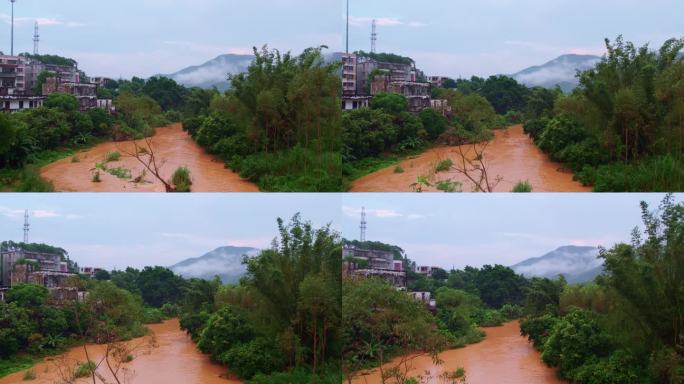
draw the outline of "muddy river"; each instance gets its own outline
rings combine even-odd
[[[155,336],[156,342],[156,347],[148,347],[147,338],[132,340],[131,344],[137,347],[132,354],[136,357],[131,362],[125,365],[126,371],[127,383],[164,384],[240,384],[239,380],[225,378],[226,368],[211,363],[208,357],[199,352],[189,336],[180,330],[178,320],[171,320],[161,324],[156,324],[148,326]],[[59,367],[70,366],[87,361],[82,347],[78,347],[61,356],[49,358],[33,367],[36,379],[28,382],[39,384],[52,384],[61,382],[59,371]],[[26,383],[23,379],[25,370],[0,379],[0,384]],[[103,355],[102,345],[88,345],[88,352],[92,361],[99,361]],[[98,372],[106,378],[108,382],[113,382],[104,362]],[[76,382],[85,384],[93,381],[86,378]]]
[[[135,153],[134,146],[131,142],[106,142],[76,154],[77,162],[70,157],[48,165],[41,169],[41,177],[53,183],[56,191],[63,192],[165,192],[164,185],[147,171],[140,182],[135,183],[131,181],[143,174],[144,166],[133,157],[124,153]],[[237,173],[225,168],[222,161],[206,153],[182,128],[180,124],[175,124],[168,127],[158,128],[152,139],[152,148],[162,177],[168,181],[178,167],[185,166],[191,171],[192,192],[258,192],[257,186],[241,178]],[[117,151],[121,154],[121,160],[105,164],[108,169],[121,168],[130,172],[130,178],[121,178],[100,170],[100,182],[93,182],[92,177],[96,164],[104,161],[107,154]],[[145,142],[141,140],[138,145],[145,146]]]
[[[532,186],[534,192],[590,192],[591,188],[584,187],[578,182],[573,181],[572,173],[562,169],[561,165],[550,160],[524,133],[521,125],[517,125],[504,130],[495,130],[495,137],[488,146],[484,155],[485,164],[489,175],[488,179],[494,181],[498,175],[503,179],[493,190],[497,192],[510,192],[518,181],[528,181]],[[404,160],[400,164],[404,173],[395,173],[395,166],[383,169],[352,182],[351,192],[412,192],[411,184],[415,183],[418,177],[434,174],[435,166],[442,160],[451,159],[455,165],[462,163],[459,147],[438,147],[429,150],[421,155]],[[471,192],[474,188],[474,184],[456,170],[437,173],[432,182],[448,179],[461,182],[463,192]],[[463,153],[474,157],[472,146],[463,146]],[[437,191],[433,188],[428,188],[423,191]]]
[[[437,377],[445,372],[452,372],[461,367],[465,368],[468,384],[483,384],[487,383],[508,384],[560,384],[564,383],[555,376],[555,370],[549,368],[544,365],[539,354],[525,338],[520,336],[519,322],[512,322],[500,327],[486,329],[487,337],[483,342],[460,349],[452,350],[440,354],[440,358],[444,361],[444,365],[435,365],[430,357],[418,357],[410,363],[410,372],[411,376]],[[377,384],[381,383],[379,372],[375,371],[355,378],[353,384]],[[434,379],[428,382],[440,383],[438,379]],[[386,367],[393,367],[391,363]]]

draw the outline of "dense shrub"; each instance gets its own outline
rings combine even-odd
[[[220,359],[219,355],[230,349],[235,345],[245,343],[251,340],[254,336],[254,329],[243,313],[237,308],[230,306],[226,306],[218,311],[209,318],[202,332],[198,342],[198,346],[201,351],[205,353],[211,354],[213,359]]]
[[[222,353],[217,357],[217,361],[230,367],[231,371],[235,373],[241,378],[250,379],[257,374],[268,374],[285,369],[285,359],[276,342],[268,338],[260,337],[246,343],[240,344],[236,344],[226,351]]]

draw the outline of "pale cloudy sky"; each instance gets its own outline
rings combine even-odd
[[[32,39],[34,22],[39,21],[41,38],[40,52],[68,56],[76,59],[87,73],[92,76],[129,77],[136,75],[145,77],[161,73],[172,73],[190,65],[198,65],[224,53],[251,53],[252,47],[265,44],[283,51],[291,50],[296,53],[310,46],[327,45],[336,50],[342,49],[342,21],[338,18],[339,0],[118,0],[114,1],[90,0],[18,0],[15,4],[15,53],[33,51]],[[0,51],[10,52],[10,1],[2,0],[0,4]]]
[[[684,13],[684,1],[677,0],[429,0],[416,2],[412,0],[350,0],[350,49],[370,51],[371,19],[377,19],[378,25],[377,51],[390,52],[414,57],[419,67],[429,74],[468,77],[472,75],[511,74],[533,65],[539,65],[565,53],[604,54],[604,38],[613,39],[622,33],[627,40],[642,44],[650,42],[656,47],[670,37],[684,37],[684,25],[681,20]],[[345,0],[341,0],[340,19],[344,19]]]
[[[342,222],[343,237],[350,239],[359,239],[360,207],[366,207],[368,225],[367,240],[379,241],[399,246],[405,250],[410,258],[423,265],[436,265],[445,268],[499,264],[510,266],[529,258],[541,256],[562,246],[571,245],[610,247],[617,242],[630,242],[632,229],[642,224],[639,205],[642,200],[650,203],[655,210],[664,196],[660,194],[581,194],[347,194],[343,195]],[[684,203],[684,194],[677,194],[676,200]]]
[[[46,243],[66,249],[79,265],[123,269],[128,266],[139,267],[150,265],[170,266],[187,258],[198,257],[216,248],[227,245],[266,248],[277,235],[277,217],[287,221],[299,211],[303,219],[310,220],[318,227],[328,224],[339,225],[341,195],[264,194],[25,194],[0,194],[0,240],[22,241],[24,209],[30,212],[30,242]]]

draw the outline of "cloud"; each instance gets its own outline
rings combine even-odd
[[[32,17],[15,17],[14,20],[15,26],[33,25],[36,21],[40,26],[51,26],[78,27],[82,27],[86,25],[80,22],[57,19],[58,18]],[[11,16],[6,14],[0,14],[0,21],[6,24],[11,25]]]
[[[407,214],[401,212],[393,209],[365,209],[367,217],[371,217],[384,219],[395,218],[405,218],[410,220],[414,220],[423,219],[427,217],[426,215],[413,213]],[[356,208],[344,206],[342,208],[344,216],[359,218],[362,210],[360,208]]]
[[[376,22],[377,26],[384,27],[406,26],[411,27],[423,27],[428,25],[422,22],[414,21],[403,21],[397,18],[389,17],[367,17],[349,16],[349,25],[358,27],[363,26],[368,26],[372,24],[373,20],[377,21]],[[344,16],[345,21],[347,16]]]
[[[76,220],[85,218],[81,215],[69,213],[61,213],[57,211],[53,210],[45,209],[38,209],[36,210],[29,210],[29,217],[37,219],[48,219],[63,218],[69,220]],[[12,219],[19,219],[23,220],[25,211],[24,209],[17,209],[1,206],[0,207],[0,215]]]

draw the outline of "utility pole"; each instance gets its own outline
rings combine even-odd
[[[346,13],[346,53],[348,56],[349,52],[349,0],[347,0],[346,6],[347,4]]]
[[[39,25],[37,20],[35,23],[33,40],[34,44],[33,54],[36,55],[38,54],[39,50],[40,35],[39,34]]]
[[[366,233],[367,227],[366,216],[365,207],[362,207],[361,217],[360,232],[360,241],[365,243],[366,239]]]
[[[25,214],[24,217],[25,219],[23,229],[24,233],[23,242],[24,244],[28,244],[29,238],[29,227],[30,229],[29,222],[29,214],[28,210],[25,210]]]
[[[375,19],[373,19],[372,24],[371,43],[371,53],[376,53],[377,32],[377,23]]]
[[[14,4],[17,0],[10,0],[11,4],[11,54],[13,57],[14,53]]]

